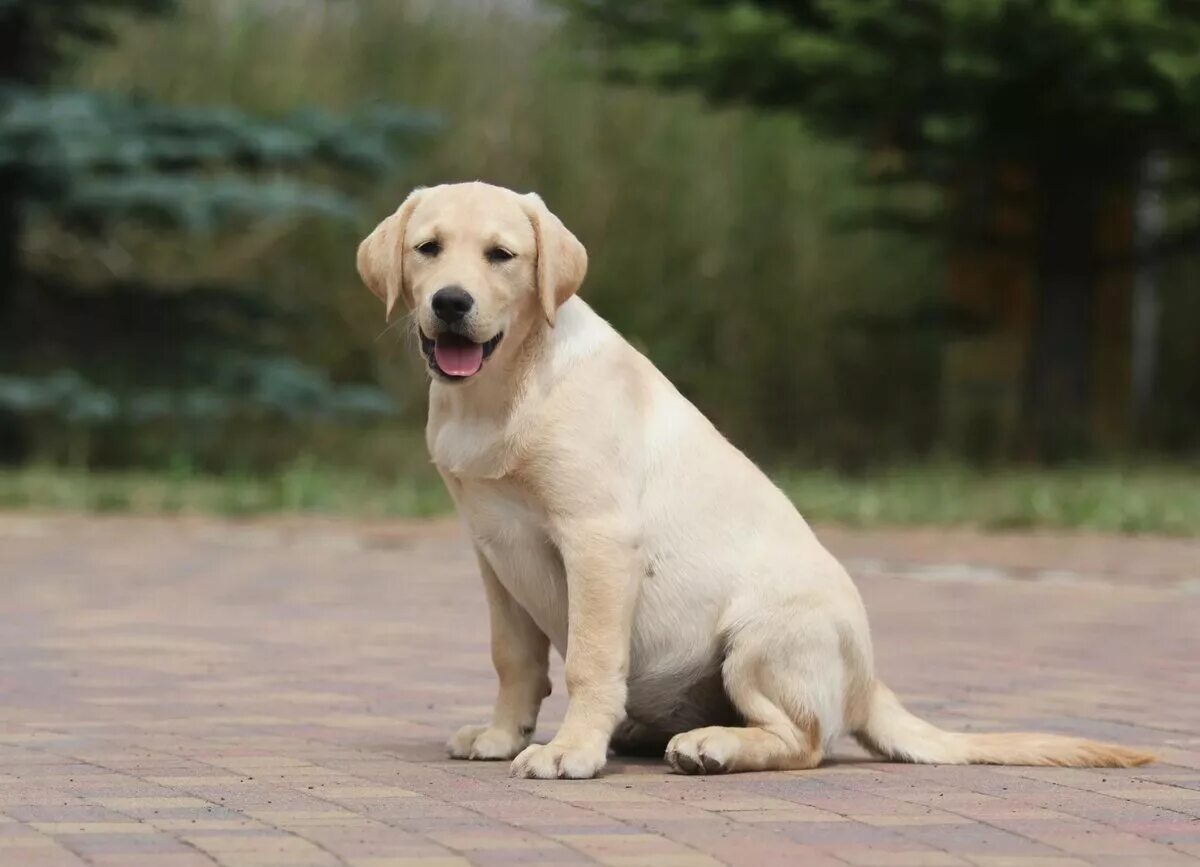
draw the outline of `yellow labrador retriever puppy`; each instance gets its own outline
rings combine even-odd
[[[1069,737],[1037,734],[963,734],[943,731],[911,715],[875,676],[867,617],[856,587],[784,495],[639,353],[576,295],[587,271],[586,249],[536,197],[477,182],[418,189],[360,245],[357,266],[366,285],[392,310],[399,301],[412,313],[432,379],[426,442],[473,540],[490,609],[491,647],[500,687],[491,724],[463,728],[448,742],[451,756],[464,759],[511,759],[514,776],[588,779],[602,769],[609,749],[662,752],[679,773],[707,773],[812,768],[847,731],[875,754],[897,761],[1130,767],[1152,760],[1141,751]],[[549,694],[548,654],[551,645],[564,656],[569,703],[562,725],[549,744],[529,745],[543,698]]]

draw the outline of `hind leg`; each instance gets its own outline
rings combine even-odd
[[[825,746],[842,732],[847,680],[840,620],[822,606],[815,606],[806,600],[748,618],[728,634],[727,651],[721,673],[727,694],[747,724],[742,727],[711,726],[680,733],[669,742],[665,758],[677,772],[692,774],[807,769],[821,764]]]

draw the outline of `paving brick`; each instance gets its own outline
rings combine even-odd
[[[950,728],[1045,728],[1149,746],[1166,760],[1159,765],[1127,771],[894,765],[871,761],[847,741],[821,769],[700,779],[674,776],[659,761],[613,759],[601,780],[581,782],[512,781],[504,763],[450,762],[442,743],[459,725],[486,719],[494,690],[486,632],[486,611],[470,549],[453,522],[352,524],[311,519],[235,523],[206,520],[99,519],[0,514],[0,692],[0,865],[30,867],[455,867],[520,864],[680,867],[805,865],[1039,867],[1200,863],[1200,669],[1200,595],[1187,591],[1200,561],[1200,541],[1047,536],[995,537],[956,531],[820,532],[855,573],[872,615],[880,673],[914,711]],[[538,738],[550,737],[565,708],[560,662],[553,663],[556,690],[544,709]]]

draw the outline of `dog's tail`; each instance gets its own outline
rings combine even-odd
[[[969,734],[944,731],[918,718],[905,709],[891,690],[877,680],[875,685],[867,721],[854,735],[861,745],[878,756],[895,761],[924,764],[983,764],[1074,767],[1135,767],[1154,761],[1154,755],[1125,747],[1068,736],[1034,733]]]

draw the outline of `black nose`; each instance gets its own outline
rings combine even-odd
[[[473,296],[460,287],[454,285],[441,288],[432,296],[431,303],[435,315],[445,323],[452,324],[461,320],[470,311],[474,304]]]

